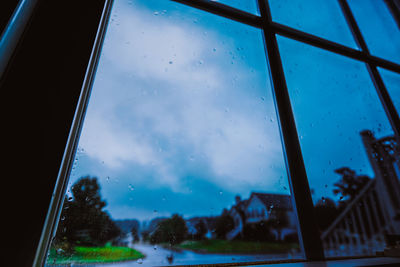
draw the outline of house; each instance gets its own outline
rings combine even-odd
[[[278,240],[284,239],[286,235],[296,233],[296,218],[292,206],[290,196],[288,195],[265,193],[252,192],[248,200],[242,200],[238,195],[235,200],[235,205],[233,205],[229,211],[229,214],[233,219],[235,227],[227,234],[226,238],[230,240],[237,237],[243,233],[243,229],[246,224],[255,224],[264,221],[282,218],[284,215],[286,223],[280,227],[279,231],[277,230],[273,232]]]

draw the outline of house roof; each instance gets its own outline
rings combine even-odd
[[[274,208],[287,209],[292,209],[292,205],[290,197],[290,195],[275,194],[267,193],[261,193],[253,192],[251,195],[249,200],[250,200],[254,197],[257,197],[267,208],[271,208],[272,205]]]

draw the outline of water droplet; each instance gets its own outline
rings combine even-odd
[[[219,195],[222,195],[223,193],[223,191],[221,189],[219,192]]]
[[[157,250],[157,246],[155,244],[153,248],[155,250]]]
[[[138,259],[136,262],[139,264],[143,264],[143,259]]]
[[[213,52],[216,52],[216,48],[213,48]]]
[[[325,184],[325,188],[329,187],[327,186],[329,185]]]
[[[131,191],[134,191],[135,189],[133,185],[131,184],[129,184],[128,187]]]
[[[169,64],[173,64],[173,61],[169,61]]]
[[[162,201],[166,201],[166,197],[164,195],[162,198]]]
[[[156,11],[152,14],[156,16],[160,14],[158,13],[160,12]]]
[[[270,122],[274,122],[274,119],[272,118],[270,118]]]
[[[153,213],[156,214],[159,212],[157,210],[153,210]]]
[[[204,63],[204,61],[203,60],[199,60],[198,63],[200,65]]]
[[[263,97],[259,98],[263,101],[266,99]]]

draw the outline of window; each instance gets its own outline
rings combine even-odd
[[[92,77],[87,85],[78,115],[64,167],[69,170],[61,174],[56,199],[50,209],[53,218],[47,226],[38,260],[49,265],[80,263],[100,264],[106,262],[134,261],[145,266],[258,262],[274,260],[321,260],[325,257],[374,255],[391,246],[386,240],[395,239],[400,228],[397,218],[400,210],[399,152],[398,79],[400,67],[390,53],[381,55],[370,36],[363,40],[366,13],[358,13],[345,1],[249,1],[249,6],[237,1],[198,1],[116,0],[110,13],[101,53],[93,58]],[[264,219],[266,209],[271,216]],[[395,33],[396,28],[384,28]]]

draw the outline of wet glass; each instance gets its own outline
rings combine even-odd
[[[400,63],[400,30],[384,1],[368,0],[350,0],[348,2],[366,42],[371,54],[380,57],[382,57],[388,60]]]
[[[396,234],[399,228],[395,213],[399,205],[398,197],[388,197],[389,195],[396,196],[399,191],[397,176],[392,167],[386,167],[395,163],[394,148],[389,147],[387,143],[395,140],[389,123],[364,63],[360,62],[289,39],[278,37],[278,41],[295,120],[317,217],[326,256],[335,256],[374,255],[385,248],[385,234]]]
[[[169,1],[148,0],[136,1],[115,1],[82,131],[56,236],[49,253],[47,264],[92,263],[111,262],[118,266],[126,260],[148,266],[246,262],[303,257],[297,239],[297,220],[292,206],[276,117],[267,70],[262,34],[261,30]]]
[[[257,0],[210,0],[214,2],[219,2],[223,4],[228,5],[235,8],[248,12],[253,14],[260,15],[258,8]]]
[[[354,48],[357,48],[349,28],[344,17],[337,0],[326,0],[322,1],[318,0],[268,0],[273,21],[283,24],[288,26],[329,40],[335,42]]]
[[[381,75],[387,90],[388,91],[392,101],[399,114],[400,114],[400,74],[381,68],[378,68],[378,70]]]

